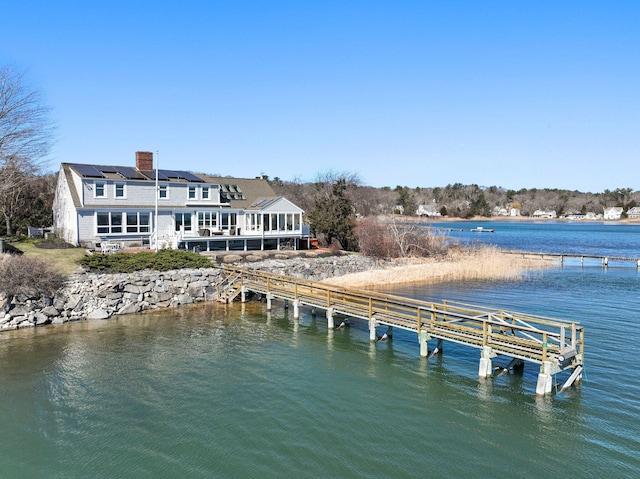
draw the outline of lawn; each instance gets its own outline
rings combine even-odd
[[[85,248],[45,248],[36,246],[36,243],[28,241],[20,242],[11,243],[11,245],[20,250],[27,256],[37,257],[51,264],[54,270],[66,275],[79,271],[79,264],[76,262],[86,254]]]

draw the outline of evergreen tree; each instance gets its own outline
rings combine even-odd
[[[414,215],[417,209],[417,205],[413,196],[410,192],[409,187],[403,187],[398,185],[395,190],[398,194],[398,205],[402,207],[402,215]]]
[[[332,245],[334,239],[338,241],[343,249],[348,250],[356,250],[356,242],[354,233],[355,221],[352,201],[346,196],[347,185],[345,179],[339,179],[333,184],[329,194],[320,196],[315,199],[314,208],[308,215],[311,230],[313,234],[324,234],[329,245]]]

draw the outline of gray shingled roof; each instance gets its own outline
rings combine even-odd
[[[190,178],[197,178],[206,184],[221,185],[223,195],[227,196],[230,206],[236,208],[245,208],[264,199],[277,199],[277,196],[266,179],[258,178],[251,179],[213,176],[201,174],[195,174],[184,171],[159,169],[160,174],[175,173],[182,174],[181,178],[170,178],[162,183],[191,183]],[[69,185],[73,184],[71,174],[72,170],[81,177],[85,178],[130,181],[155,181],[155,170],[149,171],[142,171],[129,167],[68,163],[62,163],[61,168]],[[126,178],[114,170],[134,171],[133,178]],[[75,207],[80,207],[80,200],[75,189],[71,188]],[[101,177],[84,173],[97,172]]]

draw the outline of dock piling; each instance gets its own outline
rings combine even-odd
[[[334,309],[329,307],[326,311],[327,325],[328,330],[332,330],[335,328],[334,319]]]
[[[492,361],[491,359],[493,356],[492,348],[488,346],[483,346],[481,350],[481,356],[479,366],[479,378],[486,378],[491,376],[493,371],[492,368]]]
[[[540,368],[540,372],[538,376],[537,384],[536,389],[536,394],[539,396],[550,394],[552,390],[552,386],[553,382],[552,377],[553,363],[550,361],[543,361]]]
[[[370,342],[374,342],[377,340],[376,329],[377,323],[376,319],[372,317],[369,320]]]
[[[420,330],[418,334],[418,338],[420,349],[420,356],[423,357],[427,357],[428,355],[428,339],[430,339],[429,335],[428,335],[427,331],[421,330]]]

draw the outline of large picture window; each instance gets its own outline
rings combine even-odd
[[[150,213],[127,212],[126,217],[126,233],[150,233]]]
[[[123,213],[119,212],[106,212],[102,213],[97,213],[97,234],[118,234],[123,232],[122,228],[123,224]]]
[[[96,214],[97,234],[118,234],[127,233],[131,234],[148,233],[151,231],[150,222],[150,213],[146,212],[100,212]]]

